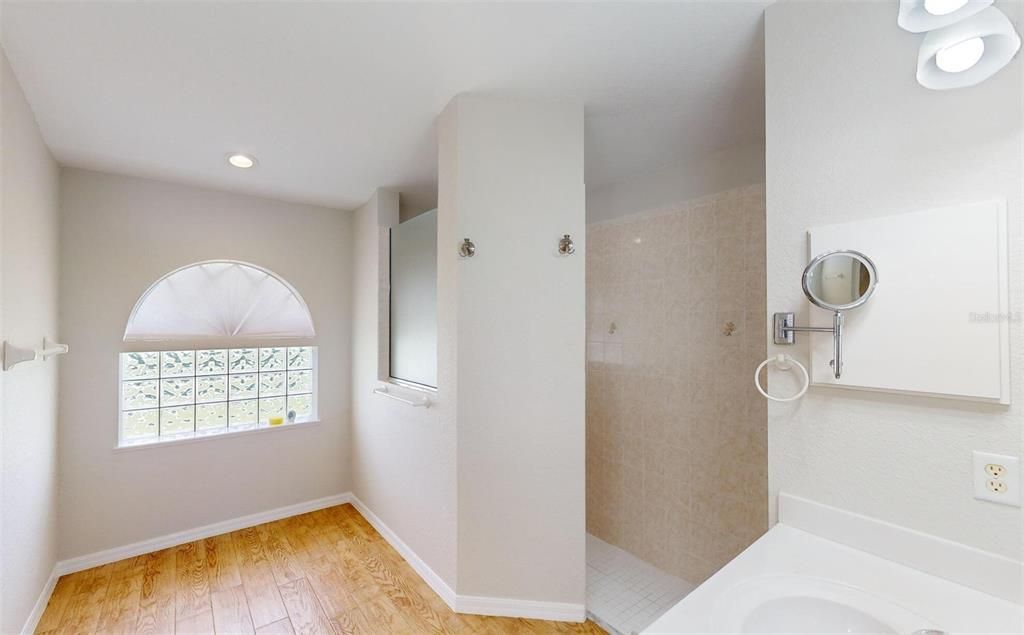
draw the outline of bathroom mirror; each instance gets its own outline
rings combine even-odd
[[[834,356],[830,363],[837,381],[841,378],[843,366],[843,333],[845,320],[843,312],[860,306],[866,302],[875,290],[878,280],[877,270],[870,258],[859,252],[851,250],[836,250],[817,255],[805,268],[802,278],[803,292],[814,305],[833,312],[833,325],[828,327],[796,326],[794,312],[774,313],[774,343],[779,344],[794,344],[796,332],[832,333],[834,345]]]
[[[837,250],[822,254],[814,258],[805,269],[802,278],[803,291],[809,300],[817,306],[831,311],[838,312],[855,308],[865,303],[874,291],[877,283],[877,271],[873,262],[862,253],[850,250]]]

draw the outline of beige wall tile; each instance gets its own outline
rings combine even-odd
[[[588,315],[587,438],[587,531],[693,583],[700,583],[767,530],[766,406],[751,384],[751,370],[765,357],[764,186],[757,184],[647,213],[588,227],[587,298]]]

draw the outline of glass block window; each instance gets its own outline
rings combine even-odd
[[[283,347],[129,352],[120,354],[120,420],[119,445],[125,446],[313,421],[316,417],[316,347]]]

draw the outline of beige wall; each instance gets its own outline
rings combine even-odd
[[[588,225],[587,298],[588,305],[587,424],[587,531],[693,583],[700,583],[761,534],[767,527],[766,406],[751,384],[752,369],[766,356],[761,322],[764,314],[764,187],[755,184],[613,221]]]
[[[920,38],[897,28],[893,5],[873,2],[785,2],[770,6],[766,15],[767,155],[767,233],[768,303],[764,329],[767,336],[770,311],[796,311],[797,322],[807,323],[808,303],[801,292],[800,275],[808,260],[804,230],[814,226],[1001,198],[1008,200],[1011,310],[1019,317],[1024,309],[1024,236],[1022,218],[1024,66],[1020,56],[999,74],[977,86],[956,91],[929,91],[916,84],[914,72]],[[813,387],[799,403],[769,406],[769,479],[773,510],[776,494],[784,491],[1015,558],[1021,558],[1021,509],[975,500],[972,495],[972,450],[1019,454],[1024,409],[1024,320],[1010,322],[1012,404],[1010,408],[959,401]],[[795,347],[768,347],[770,352],[788,352],[807,362],[809,337],[801,337]],[[1021,26],[1021,3],[1001,2],[997,5]],[[956,361],[950,359],[945,372],[958,373]]]
[[[50,574],[57,556],[57,369],[62,359],[23,364],[0,375],[0,494],[3,509],[0,528],[0,633],[20,632]],[[58,296],[57,244],[58,232],[58,169],[40,135],[36,122],[5,56],[0,51],[0,153],[2,160],[0,223],[0,338],[20,347],[34,348],[42,345],[42,337],[57,338]]]
[[[350,490],[348,437],[351,220],[348,212],[67,168],[61,174],[61,330],[72,351],[62,362],[60,375],[61,557],[66,558]],[[116,452],[118,412],[117,361],[126,320],[139,295],[160,276],[180,266],[205,259],[236,259],[264,266],[284,277],[304,296],[318,331],[313,343],[319,346],[319,425],[267,431],[246,436],[225,436],[194,443]]]

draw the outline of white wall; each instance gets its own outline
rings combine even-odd
[[[455,307],[458,456],[458,594],[583,604],[585,585],[585,469],[584,465],[585,331],[585,203],[583,173],[583,107],[569,104],[540,104],[464,95],[456,97],[441,115],[439,186],[439,277],[454,272],[455,286],[438,303]],[[562,234],[571,234],[578,247],[575,257],[557,257],[557,243]],[[462,237],[470,237],[478,247],[475,258],[459,260],[455,251]]]
[[[0,375],[0,488],[3,513],[0,522],[0,633],[20,632],[50,574],[57,552],[57,368],[62,360],[27,363]],[[43,337],[57,338],[57,305],[58,169],[42,139],[32,113],[5,56],[0,51],[0,112],[0,152],[2,159],[0,214],[0,338],[22,347],[38,347]]]
[[[351,219],[347,212],[76,169],[63,169],[61,175],[61,329],[72,353],[62,360],[60,376],[61,558],[73,557],[227,519],[349,491],[348,438]],[[271,430],[246,436],[227,435],[196,443],[115,452],[118,415],[118,352],[127,349],[121,340],[128,315],[140,294],[160,276],[180,266],[205,259],[236,259],[264,266],[284,277],[304,296],[318,331],[313,343],[319,346],[319,425]]]
[[[800,290],[800,274],[808,259],[804,230],[815,225],[902,213],[1002,197],[1009,201],[1011,309],[1020,317],[1024,308],[1024,240],[1022,233],[1022,63],[1019,57],[1000,74],[976,87],[948,92],[930,91],[918,86],[913,76],[920,37],[897,29],[895,3],[857,2],[784,2],[769,7],[766,16],[768,312],[797,311],[797,322],[807,322],[808,304]],[[777,493],[782,490],[1012,557],[1021,557],[1021,510],[972,499],[971,450],[1017,454],[1020,448],[1024,398],[1024,320],[1011,325],[1013,404],[1009,408],[919,397],[813,388],[801,402],[769,406],[769,482],[773,512]],[[769,353],[786,352],[807,360],[807,335],[794,347],[769,346]],[[1019,5],[999,1],[998,7],[1013,13],[1020,29]],[[947,372],[958,372],[952,360]]]
[[[603,221],[634,213],[661,208],[667,205],[700,198],[746,185],[764,182],[764,144],[755,144],[724,149],[696,161],[679,161],[623,181],[587,188],[587,223]]]
[[[353,214],[352,285],[352,387],[352,448],[353,492],[454,591],[456,582],[456,506],[455,429],[450,397],[454,393],[450,355],[450,338],[444,330],[445,321],[440,322],[437,405],[428,409],[414,408],[371,393],[379,385],[378,372],[381,367],[379,336],[386,332],[386,322],[381,325],[381,285],[387,284],[386,271],[381,265],[386,255],[382,229],[398,221],[398,195],[379,190],[372,199]],[[443,281],[450,273],[439,257],[438,278]],[[439,293],[438,302],[439,315],[446,315],[449,308]]]
[[[568,603],[582,608],[585,587],[584,462],[584,209],[582,109],[461,96],[452,101],[439,119],[438,294],[438,387],[430,409],[413,408],[371,393],[384,369],[379,339],[385,335],[386,242],[380,229],[398,221],[398,204],[391,194],[381,191],[354,214],[353,287],[353,492],[457,595],[460,611],[519,610],[491,599]],[[563,233],[573,234],[579,252],[572,258],[556,257],[556,243]],[[475,241],[479,250],[473,259],[458,259],[457,247],[466,235]]]

